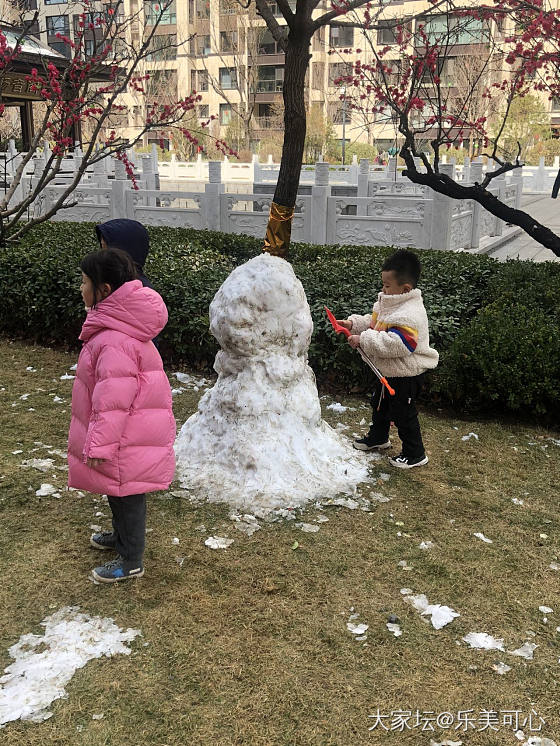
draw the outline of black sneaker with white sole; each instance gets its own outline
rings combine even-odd
[[[402,454],[394,458],[390,457],[389,461],[391,465],[397,468],[406,469],[422,466],[428,463],[429,459],[426,455],[422,456],[423,457],[411,458],[407,457]]]
[[[113,532],[99,532],[93,534],[90,539],[90,544],[97,549],[102,550],[110,550],[115,548],[116,544],[116,540],[115,536]]]
[[[368,437],[362,437],[364,438],[355,439],[353,443],[353,447],[358,450],[363,451],[381,450],[385,450],[391,448],[391,443],[389,440],[383,443],[375,443],[371,441]]]

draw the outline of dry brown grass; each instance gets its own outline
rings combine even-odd
[[[141,628],[144,637],[133,644],[133,655],[92,661],[75,674],[67,689],[69,698],[53,703],[54,716],[43,724],[12,723],[0,732],[0,743],[21,746],[53,744],[182,746],[188,744],[302,745],[423,744],[448,738],[470,745],[499,746],[518,742],[510,731],[461,733],[450,731],[368,732],[370,713],[404,709],[432,711],[535,709],[547,722],[542,735],[560,739],[558,708],[559,574],[548,569],[558,552],[558,494],[560,449],[547,439],[559,435],[523,425],[467,421],[425,413],[422,421],[431,464],[411,473],[394,472],[385,462],[373,462],[372,473],[391,472],[391,480],[363,488],[382,492],[393,499],[369,513],[326,507],[329,519],[316,534],[301,533],[290,522],[266,525],[250,539],[234,529],[224,506],[197,505],[160,493],[150,498],[145,579],[114,587],[94,586],[86,577],[100,555],[88,547],[89,525],[106,521],[94,513],[109,510],[91,496],[37,499],[35,489],[53,476],[19,467],[37,440],[64,450],[70,407],[52,402],[51,392],[69,401],[72,382],[59,380],[75,359],[62,353],[4,341],[0,344],[2,424],[1,433],[0,559],[3,581],[0,591],[0,665],[8,665],[7,649],[24,632],[39,631],[39,621],[58,607],[75,603],[88,613],[113,617],[120,626]],[[468,631],[483,631],[504,638],[510,650],[528,639],[526,630],[534,630],[538,644],[533,661],[456,644]],[[404,585],[426,594],[431,602],[450,605],[462,615],[437,632],[400,598]],[[343,420],[356,432],[361,418],[370,416],[360,399],[347,400],[355,409],[340,417],[326,409],[325,418],[333,424]],[[369,626],[367,644],[355,641],[345,628],[352,606]],[[196,408],[197,394],[188,391],[176,398],[176,416],[180,423]],[[236,538],[228,551],[210,551],[202,542],[211,532]],[[397,640],[384,627],[390,612],[400,618],[404,634]],[[504,677],[491,669],[499,659],[513,667]],[[544,604],[555,609],[546,625],[537,607]],[[437,544],[431,552],[419,550],[418,543],[429,538]],[[481,530],[495,542],[486,545],[472,535]],[[460,440],[470,430],[479,434],[480,442]],[[404,558],[414,569],[404,572],[397,563]],[[512,504],[513,496],[525,500],[524,507]],[[101,712],[105,719],[93,722],[91,714]],[[310,520],[318,511],[310,509],[303,520]],[[200,523],[210,530],[205,534],[195,529]],[[60,485],[66,472],[57,472]]]

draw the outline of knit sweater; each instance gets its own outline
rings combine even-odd
[[[429,346],[429,335],[428,320],[420,289],[416,288],[406,293],[393,295],[379,294],[371,315],[352,315],[348,318],[352,323],[351,334],[360,336],[360,345],[364,352],[386,377],[406,377],[418,375],[437,366],[439,357],[438,352]]]

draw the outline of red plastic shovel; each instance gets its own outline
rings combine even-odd
[[[389,384],[386,378],[381,373],[364,352],[362,348],[358,347],[357,349],[365,363],[369,366],[381,382],[383,386],[385,386],[391,396],[395,396],[395,391]],[[325,306],[324,306],[327,316],[333,327],[336,333],[343,333],[347,338],[351,336],[351,331],[340,325],[332,312]]]

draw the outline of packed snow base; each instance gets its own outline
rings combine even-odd
[[[19,641],[9,648],[9,656],[15,660],[5,670],[5,675],[0,678],[0,728],[9,722],[19,719],[40,723],[53,715],[47,709],[53,701],[65,696],[65,687],[76,671],[92,659],[119,654],[130,654],[130,648],[125,645],[139,635],[141,631],[132,629],[122,630],[109,618],[93,617],[79,612],[78,607],[65,607],[40,622],[45,628],[44,635],[28,634],[22,635]]]
[[[361,463],[348,442],[323,421],[314,375],[306,360],[313,326],[305,293],[290,264],[282,259],[264,254],[235,269],[221,286],[210,306],[210,330],[221,346],[214,364],[218,377],[216,384],[201,398],[197,412],[183,426],[176,441],[177,473],[182,485],[211,501],[226,503],[262,517],[273,509],[302,506],[312,500],[332,497],[340,492],[353,494],[358,483],[367,479],[367,468]]]

